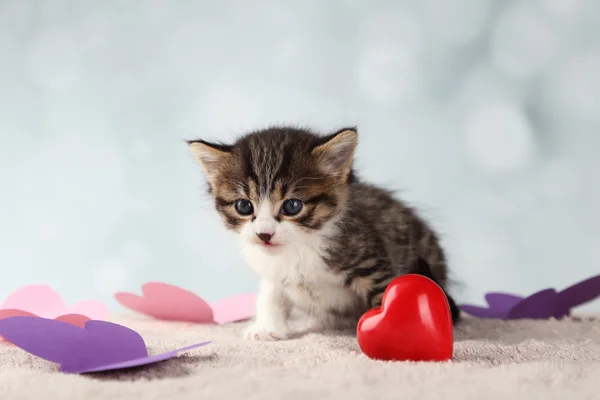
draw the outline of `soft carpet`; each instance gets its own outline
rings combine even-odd
[[[248,342],[241,339],[240,333],[244,325],[212,326],[165,322],[135,317],[121,317],[114,320],[139,331],[154,354],[208,339],[213,344],[182,354],[179,358],[133,370],[89,375],[71,375],[59,373],[56,365],[39,359],[9,344],[0,343],[0,400],[22,400],[47,398],[64,400],[115,399],[261,399],[378,399],[529,399],[600,399],[600,320],[591,318],[539,321],[500,321],[467,319],[457,328],[454,361],[446,363],[391,363],[373,361],[363,356],[353,336],[314,334],[293,340],[278,342]]]

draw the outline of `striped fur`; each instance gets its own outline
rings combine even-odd
[[[194,155],[204,170],[215,206],[227,228],[239,233],[242,252],[248,262],[262,277],[255,323],[245,332],[248,338],[265,340],[282,339],[302,330],[354,327],[360,315],[370,308],[380,305],[383,293],[388,283],[397,276],[413,272],[428,275],[445,289],[447,285],[446,259],[436,234],[415,211],[393,196],[391,192],[359,180],[352,167],[357,138],[356,129],[346,128],[328,135],[318,135],[306,130],[288,127],[275,127],[248,133],[231,145],[211,143],[201,140],[189,141]],[[287,199],[301,200],[304,208],[296,215],[286,215],[281,208]],[[250,200],[255,211],[249,215],[242,215],[236,211],[236,202],[241,199]],[[265,232],[273,236],[267,246],[257,235]],[[458,320],[458,310],[450,297],[454,320]],[[293,328],[294,315],[300,317]]]

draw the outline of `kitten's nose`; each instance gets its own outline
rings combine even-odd
[[[260,239],[261,240],[266,243],[269,243],[273,235],[268,233],[257,233],[257,235]]]

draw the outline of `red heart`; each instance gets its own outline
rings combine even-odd
[[[434,281],[421,275],[408,274],[395,278],[387,287],[382,298],[382,306],[368,311],[360,318],[357,328],[357,337],[360,348],[370,358],[389,361],[446,361],[451,359],[453,354],[453,327],[449,304],[444,292]]]

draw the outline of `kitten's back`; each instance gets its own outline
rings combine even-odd
[[[356,180],[349,187],[349,198],[346,209],[338,225],[337,235],[331,238],[329,245],[330,250],[329,265],[335,270],[345,275],[346,284],[363,295],[366,301],[366,307],[378,306],[387,284],[395,277],[409,273],[419,273],[419,259],[430,266],[433,279],[445,290],[447,279],[447,269],[445,257],[436,234],[426,222],[415,211],[393,195],[389,190]]]

